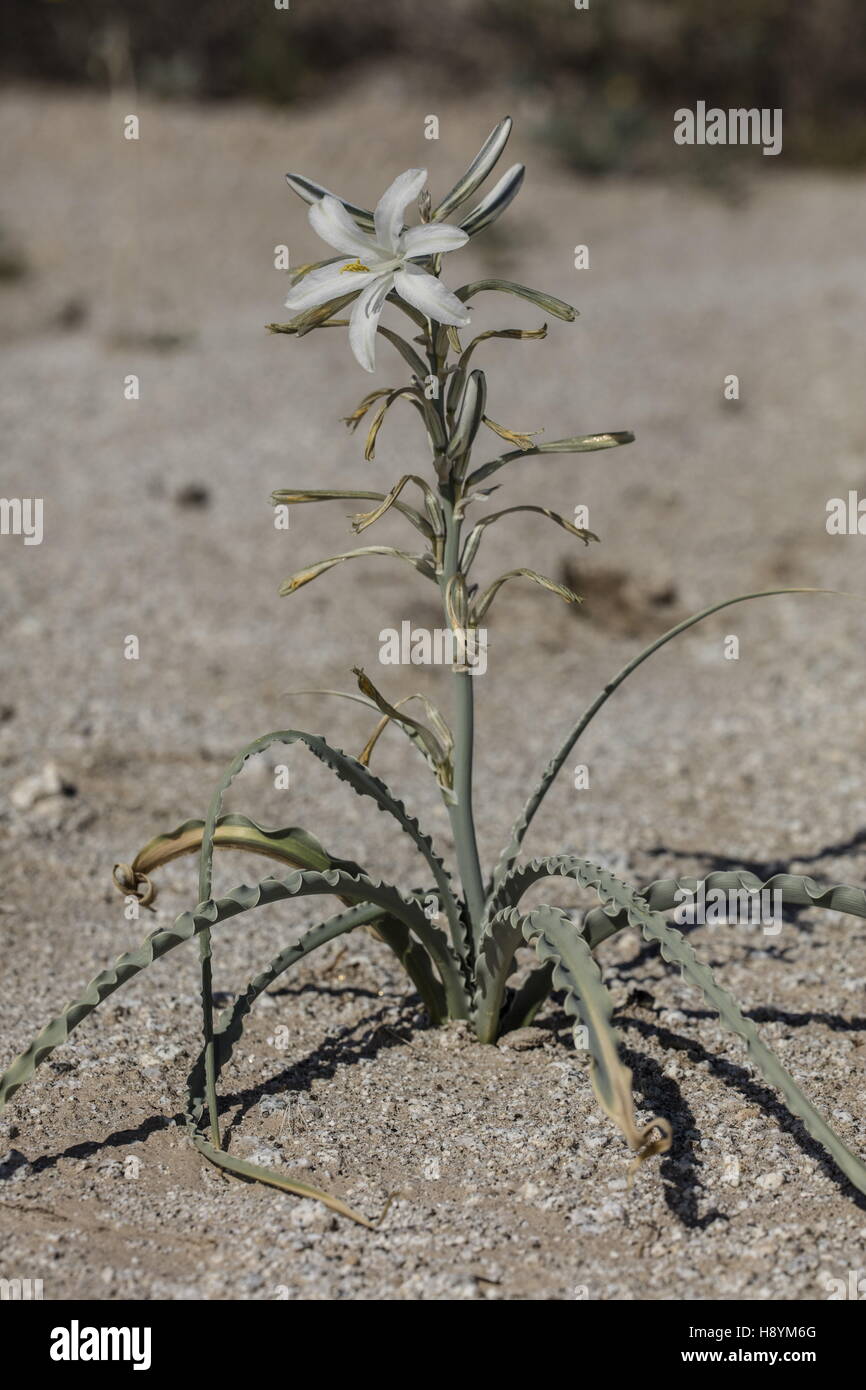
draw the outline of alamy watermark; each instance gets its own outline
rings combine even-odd
[[[51,1333],[50,1359],[54,1361],[131,1361],[134,1371],[150,1369],[152,1333],[151,1327],[82,1326],[76,1318],[67,1326],[56,1326]]]
[[[829,498],[826,504],[826,518],[825,529],[829,535],[866,535],[866,498],[861,499],[857,491],[852,489],[848,491],[847,498]]]
[[[680,108],[674,112],[674,142],[681,145],[762,145],[764,156],[776,156],[782,152],[782,123],[783,113],[781,108],[734,108],[726,110],[713,107],[708,109],[705,101],[698,101],[694,110],[687,108]]]
[[[829,1301],[866,1301],[866,1275],[862,1269],[849,1269],[845,1277],[835,1277],[826,1272],[822,1272],[819,1276],[819,1280],[826,1292]]]
[[[18,1278],[0,1278],[0,1301],[39,1301],[44,1299],[43,1279]]]
[[[449,665],[474,676],[484,674],[487,668],[487,652],[488,644],[486,628],[438,629],[413,628],[410,620],[402,620],[400,629],[388,628],[379,631],[379,662],[385,665]]]
[[[725,890],[718,888],[707,889],[705,881],[700,881],[695,892],[677,888],[675,895],[674,921],[680,925],[760,925],[765,935],[777,935],[783,926],[783,895],[781,890],[761,889],[753,892],[745,888]]]
[[[9,535],[22,536],[26,545],[40,545],[43,538],[43,498],[0,498],[0,535],[4,536]]]

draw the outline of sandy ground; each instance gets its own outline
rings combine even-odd
[[[259,732],[295,723],[356,751],[370,730],[362,710],[284,695],[309,684],[350,688],[353,663],[377,669],[378,631],[403,619],[439,624],[423,583],[377,561],[345,567],[288,600],[275,594],[284,575],[347,544],[343,505],[296,511],[288,534],[274,531],[267,498],[277,485],[384,487],[424,457],[412,416],[390,413],[373,464],[338,422],[370,386],[337,330],[296,341],[262,329],[285,315],[272,248],[287,241],[297,262],[317,254],[302,208],[282,180],[291,167],[368,204],[398,170],[427,161],[434,194],[450,184],[502,111],[380,81],[303,116],[16,92],[1,99],[4,230],[30,269],[1,287],[2,495],[45,498],[43,545],[2,538],[2,1065],[106,962],[195,901],[195,864],[184,860],[162,872],[154,921],[126,922],[110,866],[205,806],[222,764]],[[196,952],[183,948],[100,1008],[10,1104],[0,1138],[2,1277],[42,1278],[46,1298],[814,1299],[866,1262],[866,1207],[772,1094],[690,988],[626,934],[601,950],[642,1114],[670,1116],[676,1145],[626,1187],[629,1153],[593,1101],[586,1066],[555,1000],[516,1046],[480,1047],[458,1026],[432,1031],[384,947],[362,934],[320,953],[262,1000],[222,1085],[232,1147],[332,1188],[373,1217],[397,1193],[384,1225],[372,1235],[314,1204],[224,1179],[192,1152],[177,1121],[197,1040]],[[826,535],[825,501],[865,486],[863,184],[796,174],[748,149],[735,201],[683,184],[586,183],[561,175],[518,129],[513,158],[528,157],[531,176],[512,212],[449,276],[508,275],[578,303],[577,325],[554,324],[546,344],[488,343],[492,415],[515,428],[564,433],[633,428],[638,443],[605,455],[528,460],[510,471],[507,500],[587,507],[604,544],[576,557],[568,537],[538,518],[512,519],[489,531],[480,571],[490,577],[518,563],[577,578],[587,610],[578,617],[538,590],[509,586],[494,612],[490,670],[479,682],[478,836],[489,863],[537,771],[601,683],[672,619],[728,594],[787,582],[863,591],[863,538]],[[863,882],[865,867],[863,610],[837,597],[767,599],[713,620],[655,658],[606,708],[583,744],[589,791],[564,774],[526,844],[530,852],[580,851],[641,882],[733,861],[771,872],[783,862],[824,881]],[[771,938],[747,927],[698,929],[693,939],[850,1146],[865,1151],[866,926],[833,913],[808,912]],[[301,823],[381,876],[412,884],[418,867],[379,815],[301,756],[291,758],[291,791],[275,792],[269,766],[245,774],[230,804],[270,824]],[[218,933],[216,985],[227,1000],[302,920],[285,906]],[[380,743],[377,767],[450,852],[447,817],[415,756],[393,732]],[[538,325],[529,305],[479,298],[473,327]],[[16,788],[54,762],[67,791],[26,804]],[[224,855],[217,888],[261,872],[261,864]],[[141,114],[140,142],[123,142],[119,124],[129,108]],[[383,350],[376,384],[397,384],[401,366]],[[385,518],[376,540],[406,540],[401,523]],[[424,142],[423,116],[438,111],[442,138]],[[573,270],[575,244],[590,245],[591,269]],[[726,374],[740,376],[741,400],[722,399]],[[387,690],[405,694],[420,677],[397,673]],[[140,376],[141,400],[123,399],[127,374]],[[740,660],[723,659],[728,635],[740,637]],[[139,637],[140,660],[123,658],[127,635]],[[447,701],[441,673],[422,683]]]

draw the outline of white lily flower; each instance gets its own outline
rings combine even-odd
[[[307,274],[290,291],[285,307],[297,314],[313,309],[354,290],[362,289],[352,308],[349,330],[350,346],[360,365],[370,373],[374,370],[377,325],[387,296],[393,288],[403,300],[437,323],[464,328],[470,321],[464,304],[437,279],[413,261],[458,249],[470,239],[464,230],[441,222],[403,228],[404,209],[419,196],[427,181],[427,170],[410,169],[398,176],[382,196],[373,213],[374,233],[363,231],[338,198],[326,193],[310,206],[309,221],[319,236],[342,255],[340,259]]]

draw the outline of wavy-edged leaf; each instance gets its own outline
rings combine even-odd
[[[223,921],[258,905],[301,893],[335,893],[347,886],[356,902],[368,902],[387,912],[398,905],[401,913],[407,902],[396,890],[374,885],[370,896],[366,892],[367,880],[362,876],[349,875],[335,869],[326,871],[295,871],[284,880],[268,879],[253,887],[243,885],[219,900],[202,904],[196,911],[182,913],[171,926],[151,932],[136,949],[121,954],[113,965],[99,973],[67,1007],[41,1031],[27,1049],[13,1062],[0,1079],[0,1108],[5,1105],[56,1048],[67,1040],[76,1027],[109,996],[171,950]],[[409,911],[414,925],[425,915],[416,903]],[[409,927],[405,914],[400,918]]]
[[[565,302],[553,296],[518,283],[496,278],[486,278],[468,284],[454,291],[458,298],[465,303],[480,292],[489,290],[509,293],[532,302],[542,309],[565,321],[573,321],[578,315],[578,311]]]
[[[476,1032],[480,1042],[491,1043],[498,1037],[502,1006],[507,980],[514,968],[516,951],[521,943],[523,917],[515,905],[487,911],[480,930],[475,965],[475,997],[473,1003],[473,1012]]]
[[[512,973],[515,953],[521,939],[523,919],[518,906],[524,893],[542,879],[557,876],[574,879],[581,887],[596,892],[604,910],[614,913],[631,903],[635,895],[632,889],[608,870],[571,853],[545,857],[538,857],[509,871],[498,887],[488,898],[481,928],[476,969],[477,984],[475,1004],[476,1024],[479,1036],[488,1042],[496,1038],[500,1023],[500,1010],[508,976]]]
[[[818,907],[866,918],[866,893],[863,889],[844,884],[822,885],[810,877],[784,873],[775,875],[762,882],[758,876],[744,869],[711,873],[701,880],[693,877],[655,881],[641,891],[641,896],[652,911],[665,912],[687,902],[679,895],[696,893],[700,882],[704,883],[706,891],[744,892],[760,900],[762,892],[779,893],[784,906]],[[628,912],[620,908],[614,916],[596,907],[587,913],[583,925],[584,934],[592,950],[628,925]]]
[[[566,602],[572,604],[582,603],[582,599],[568,588],[528,568],[520,567],[499,576],[472,604],[472,622],[477,625],[481,623],[498,591],[508,580],[516,578],[525,578],[560,597]]]
[[[531,1025],[539,1009],[551,992],[553,967],[552,963],[538,966],[531,971],[522,984],[514,991],[501,1016],[499,1024],[499,1037],[511,1031]]]
[[[255,1001],[269,985],[311,951],[360,925],[375,925],[377,932],[381,929],[382,918],[375,915],[379,910],[368,905],[358,905],[329,919],[287,946],[274,957],[265,969],[254,977],[234,1002],[223,1011],[214,1030],[218,1066],[223,1067],[231,1058],[234,1046],[242,1034],[244,1020],[249,1014]],[[418,947],[418,955],[412,959],[412,970],[423,964],[427,972],[422,977],[424,987],[418,990],[422,995],[429,986],[435,985],[439,993],[434,995],[435,1008],[444,1009],[444,995],[439,984],[429,971],[429,957]],[[192,1071],[199,1076],[190,1078],[190,1090],[197,1094],[201,1088],[200,1057]],[[403,949],[403,943],[413,941],[402,924],[394,922],[393,926],[406,934],[393,940],[399,941],[398,956]],[[404,967],[411,976],[412,971],[404,959]]]
[[[594,717],[619,686],[645,661],[677,636],[714,614],[728,607],[757,598],[799,593],[830,594],[837,591],[818,589],[789,587],[740,595],[709,606],[677,624],[647,646],[634,658],[608,683],[571,730],[555,755],[546,766],[538,785],[528,799],[513,826],[510,838],[494,870],[491,887],[495,889],[515,862],[526,833],[546,794],[579,739]]]
[[[328,855],[315,837],[297,827],[268,831],[246,817],[233,814],[218,818],[213,840],[214,845],[261,854],[303,868],[338,867],[350,873],[361,874],[357,864]],[[155,898],[155,889],[149,876],[158,867],[182,855],[199,849],[204,837],[205,822],[188,821],[174,831],[153,840],[136,856],[132,866],[114,865],[114,880],[121,892],[135,892],[145,906]],[[433,975],[423,950],[409,938],[405,926],[389,918],[382,918],[374,908],[378,934],[394,951],[416,985],[434,1022],[443,1017],[444,991]],[[199,935],[202,978],[202,996],[205,1042],[202,1054],[208,1076],[208,1097],[213,1141],[219,1146],[218,1111],[216,1084],[219,1071],[213,1051],[213,1030],[210,933],[207,929]]]
[[[339,201],[359,227],[368,232],[375,232],[375,227],[373,213],[366,209],[361,208],[339,197],[317,183],[298,174],[287,173],[285,177],[291,189],[307,203],[312,206],[324,196],[334,197]]]
[[[82,1020],[98,1007],[103,1000],[170,950],[188,940],[195,934],[192,925],[183,920],[179,928],[177,922],[170,928],[159,929],[148,935],[137,949],[122,954],[112,966],[100,972],[68,1006],[45,1026],[25,1051],[15,1059],[0,1079],[0,1107],[4,1106],[50,1054],[65,1041]]]
[[[359,874],[363,872],[355,862],[327,853],[316,838],[302,828],[265,829],[246,816],[233,813],[219,817],[214,838],[215,848],[227,848],[266,856],[284,864],[304,869],[339,868],[349,873]],[[123,894],[141,890],[143,880],[147,885],[147,902],[152,902],[157,895],[149,877],[158,869],[182,856],[200,851],[205,823],[201,820],[188,820],[171,832],[155,837],[138,853],[130,866],[114,865],[114,882]],[[434,1022],[442,1021],[445,996],[428,968],[425,978],[422,962],[428,960],[423,951],[419,954],[403,925],[381,917],[377,908],[374,921],[369,919],[377,934],[393,948],[426,1002]],[[370,708],[377,708],[370,702],[352,695]]]
[[[498,219],[511,203],[521,188],[525,174],[525,166],[519,163],[510,167],[489,193],[460,221],[459,225],[470,237],[475,236]]]
[[[356,863],[328,853],[314,835],[300,828],[265,829],[246,816],[232,813],[218,817],[213,846],[263,855],[293,867],[323,870],[335,867],[358,876],[363,872]],[[434,1022],[442,1021],[445,994],[429,969],[429,958],[416,945],[403,924],[382,917],[377,907],[363,922],[374,926],[377,934],[391,946],[418,989]],[[182,856],[200,851],[205,821],[190,819],[170,832],[155,837],[137,854],[131,866],[115,865],[115,882],[122,893],[130,892],[129,886],[118,881],[117,869],[127,869],[135,882],[143,877],[147,879],[158,869]],[[373,702],[355,695],[349,695],[369,708],[377,709]],[[359,914],[363,908],[357,907],[352,911]]]
[[[493,129],[465,172],[432,212],[431,221],[440,221],[445,219],[459,206],[470,198],[496,165],[509,139],[513,123],[511,117],[504,117]]]
[[[679,965],[684,975],[697,985],[725,1024],[746,1042],[749,1053],[766,1080],[782,1093],[791,1111],[801,1119],[811,1136],[823,1145],[853,1184],[866,1194],[866,1166],[838,1138],[800,1090],[791,1076],[760,1038],[754,1024],[745,1018],[730,994],[717,984],[708,966],[701,962],[680,932],[666,923],[658,910],[653,910],[644,896],[610,872],[574,856],[565,855],[535,860],[511,872],[490,904],[507,900],[511,906],[494,911],[482,933],[478,964],[488,963],[476,1005],[477,1016],[484,1010],[486,1020],[498,1019],[498,1004],[504,984],[503,971],[508,967],[507,946],[501,940],[510,925],[521,919],[516,905],[523,892],[540,878],[556,874],[576,879],[582,886],[596,889],[601,902],[601,911],[615,929],[624,916],[628,924],[640,929],[645,939],[657,942],[666,961]],[[824,888],[808,878],[781,874],[761,886],[755,876],[740,871],[729,876],[756,890],[774,883],[781,888],[787,902],[808,906],[824,906],[866,918],[866,892],[843,884]],[[584,923],[588,946],[601,939],[599,909],[592,909]],[[655,901],[672,903],[673,880],[655,886]],[[721,876],[712,876],[718,887]],[[594,917],[597,924],[586,929]]]
[[[590,1076],[594,1092],[606,1114],[612,1119],[637,1155],[637,1162],[668,1151],[672,1140],[672,1129],[668,1120],[656,1116],[640,1129],[635,1121],[632,1091],[632,1073],[619,1056],[618,1037],[612,1023],[613,1003],[589,948],[565,913],[556,908],[544,906],[531,911],[521,924],[524,938],[535,950],[542,964],[553,964],[552,982],[555,989],[565,991],[565,1011],[583,1023],[587,1030],[590,1058]],[[652,1138],[655,1130],[661,1137]]]
[[[216,788],[209,806],[202,843],[199,877],[199,897],[203,902],[211,893],[215,825],[221,813],[223,797],[248,760],[276,743],[288,746],[300,743],[360,796],[367,796],[376,802],[380,809],[393,817],[421,852],[432,871],[449,925],[456,956],[442,931],[428,923],[431,934],[424,942],[436,962],[447,993],[449,1011],[452,1017],[465,1017],[467,1006],[461,971],[466,948],[464,926],[445,865],[436,853],[430,838],[385,784],[356,759],[327,743],[323,738],[298,730],[279,730],[263,736],[246,746],[227,767]]]
[[[530,448],[521,448],[507,453],[475,469],[467,478],[467,486],[472,487],[516,459],[537,455],[555,453],[580,453],[593,452],[634,442],[634,435],[630,430],[591,435],[570,437],[566,439],[550,441],[532,442]]]
[[[782,1094],[789,1110],[801,1120],[811,1137],[823,1146],[843,1173],[861,1193],[866,1193],[866,1165],[833,1131],[820,1113],[805,1096],[789,1073],[769,1047],[763,1042],[753,1022],[745,1017],[733,997],[717,983],[709,967],[701,961],[688,941],[657,912],[652,912],[635,894],[635,902],[628,906],[630,921],[641,929],[644,938],[657,944],[664,960],[680,967],[683,975],[699,988],[705,1000],[718,1014],[723,1024],[745,1042],[750,1057],[766,1081]]]
[[[476,995],[474,1003],[477,1034],[482,1041],[491,1042],[499,1035],[502,1002],[508,977],[513,971],[516,951],[522,940],[523,917],[518,907],[522,894],[538,880],[557,874],[576,879],[582,887],[595,890],[603,903],[609,901],[615,889],[616,879],[590,861],[571,855],[562,855],[547,859],[539,858],[512,870],[494,893],[488,897],[480,932],[476,964]]]
[[[203,902],[195,911],[181,914],[170,929],[161,929],[149,935],[138,949],[120,956],[114,966],[98,975],[78,998],[53,1020],[0,1078],[0,1108],[7,1103],[35,1070],[105,998],[174,947],[196,936],[208,935],[215,925],[254,908],[290,897],[333,893],[358,904],[361,909],[329,920],[288,950],[294,960],[348,930],[376,919],[378,907],[401,922],[428,945],[431,925],[417,901],[405,899],[396,889],[359,875],[335,871],[296,871],[284,879],[269,878],[254,886],[242,885],[220,900]],[[294,1192],[312,1196],[355,1220],[371,1224],[341,1201],[328,1194],[227,1155],[197,1132],[205,1107],[205,1084],[215,1083],[219,1066],[208,1076],[209,1054],[218,1061],[218,1040],[215,1032],[191,1072],[188,1118],[197,1148],[214,1162],[228,1170]]]
[[[477,985],[475,1003],[476,1028],[482,1040],[493,1041],[499,1032],[501,1006],[507,979],[513,970],[515,953],[522,938],[523,919],[518,906],[524,893],[541,879],[556,876],[574,879],[582,888],[594,891],[603,905],[614,904],[613,910],[631,902],[635,892],[609,871],[588,860],[568,854],[544,858],[540,857],[511,870],[497,889],[488,899],[481,927],[476,968]]]
[[[334,866],[360,873],[358,864],[330,854],[316,837],[301,827],[266,828],[242,814],[230,813],[220,817],[215,827],[214,840],[215,847],[257,853],[297,868],[323,870]],[[114,865],[113,874],[115,885],[121,893],[139,895],[145,889],[148,905],[154,901],[157,892],[149,879],[155,871],[178,858],[200,850],[205,821],[198,819],[188,819],[171,831],[155,836],[138,852],[130,865],[119,863]]]
[[[541,506],[530,504],[523,504],[510,507],[483,517],[477,522],[467,538],[460,558],[460,568],[464,574],[468,572],[476,555],[485,528],[505,516],[519,512],[533,512],[543,515],[588,545],[591,540],[598,541],[598,536],[593,532],[577,527],[556,511]]]
[[[299,589],[345,561],[372,555],[379,555],[403,560],[424,576],[435,581],[436,577],[435,568],[426,557],[412,554],[388,546],[366,546],[318,562],[296,573],[285,580],[278,591],[281,596],[291,595]]]

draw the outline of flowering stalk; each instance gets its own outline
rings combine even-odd
[[[300,175],[287,175],[291,187],[310,204],[309,223],[339,256],[298,269],[285,304],[297,317],[271,330],[302,335],[319,327],[348,325],[350,348],[361,366],[373,371],[379,334],[395,347],[413,372],[409,385],[370,392],[346,421],[353,430],[372,411],[364,457],[374,458],[377,437],[388,410],[400,398],[410,401],[425,423],[435,474],[435,492],[416,475],[403,476],[373,511],[354,518],[356,533],[370,525],[394,505],[424,533],[430,549],[419,557],[384,547],[368,547],[323,561],[286,581],[281,592],[290,593],[341,561],[371,554],[389,554],[408,562],[439,586],[447,623],[460,654],[453,671],[453,728],[448,731],[447,777],[441,776],[445,759],[434,759],[450,816],[464,899],[463,938],[456,943],[470,966],[476,953],[485,915],[484,877],[477,846],[472,793],[474,750],[474,677],[466,650],[500,585],[509,578],[524,575],[570,602],[579,600],[564,587],[522,568],[499,578],[480,598],[468,575],[485,527],[507,511],[482,518],[466,545],[461,538],[466,505],[487,495],[487,488],[468,498],[475,485],[516,457],[555,450],[599,448],[627,441],[630,435],[606,435],[542,444],[497,424],[486,415],[486,377],[469,363],[477,347],[487,338],[542,339],[548,330],[499,329],[480,334],[464,350],[455,330],[470,323],[469,300],[483,290],[499,290],[520,296],[565,320],[574,320],[575,310],[561,301],[524,286],[496,280],[475,282],[451,293],[439,279],[443,255],[458,249],[505,211],[523,183],[523,165],[514,165],[457,227],[445,223],[484,181],[506,144],[512,123],[507,118],[494,130],[468,170],[434,210],[426,185],[426,170],[408,170],[392,182],[372,213],[336,196]],[[471,452],[482,423],[517,448],[469,474]],[[362,689],[386,715],[362,755],[368,757],[388,716],[418,740],[419,726],[375,690],[365,675]],[[379,322],[386,303],[392,303],[410,318],[427,364],[411,343]],[[424,489],[424,518],[397,498],[410,481]],[[404,209],[417,197],[422,225],[408,228],[403,226]],[[536,508],[588,543],[594,537],[546,509]],[[274,500],[313,501],[322,495],[288,490],[274,494]],[[339,316],[352,305],[348,320]]]

